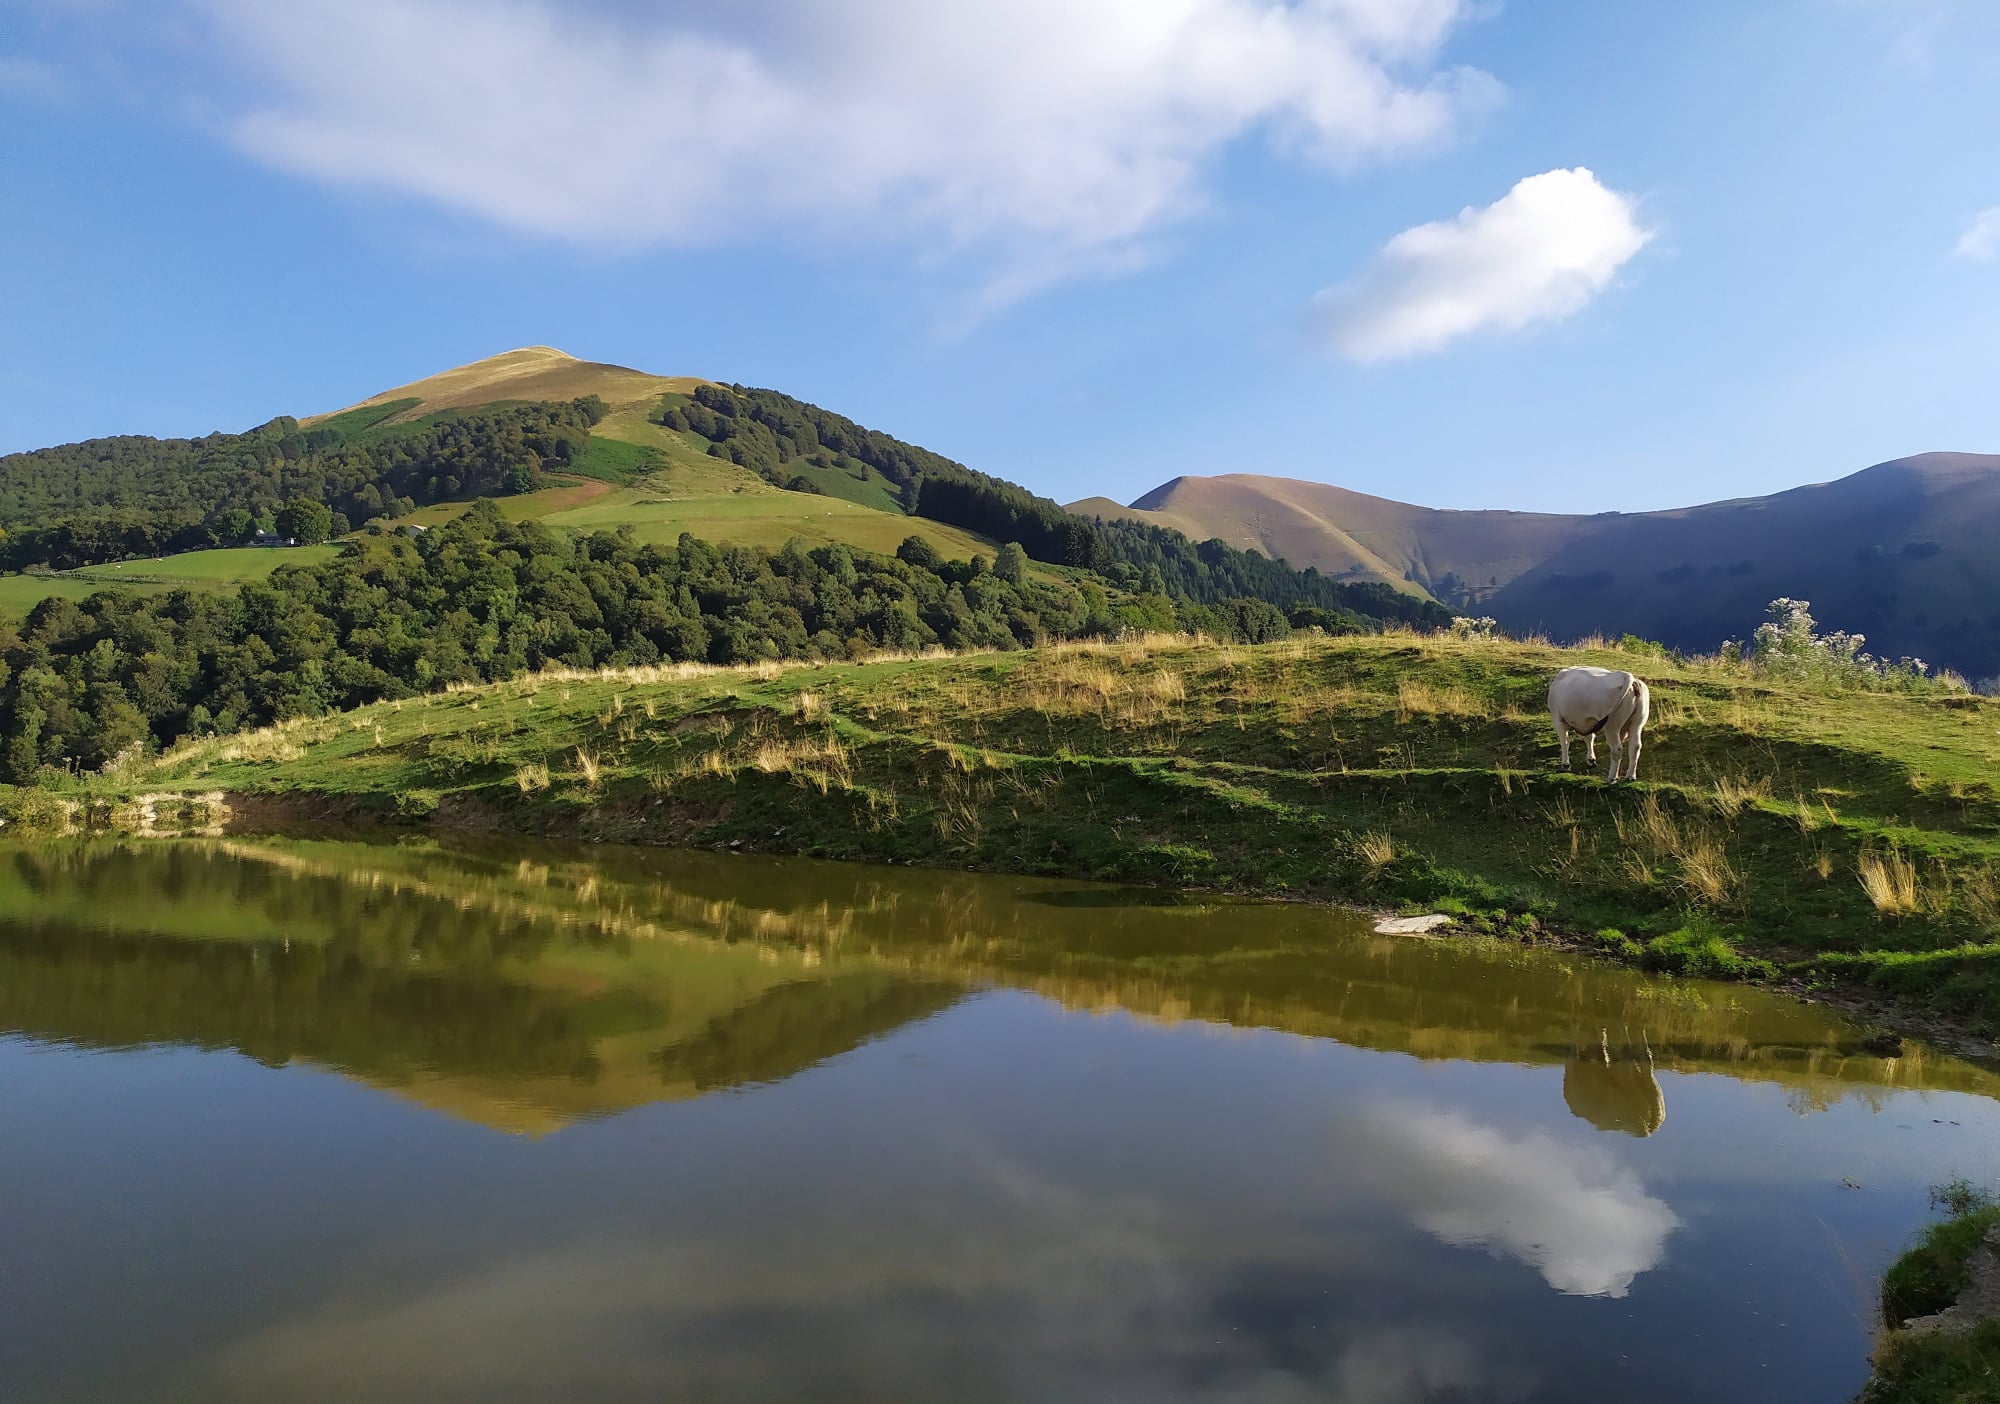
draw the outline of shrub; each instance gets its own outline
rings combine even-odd
[[[1773,677],[1829,685],[1897,691],[1963,691],[1963,681],[1954,674],[1933,676],[1930,667],[1921,658],[1903,657],[1892,662],[1864,652],[1865,635],[1839,631],[1820,635],[1808,602],[1781,596],[1767,606],[1768,619],[1757,628],[1749,645],[1733,640],[1724,643],[1721,652],[1725,661],[1746,663],[1760,673]]]
[[[1723,930],[1699,913],[1690,915],[1685,925],[1671,932],[1651,938],[1642,948],[1642,962],[1648,969],[1685,976],[1726,980],[1768,978],[1776,973],[1771,961],[1741,955],[1734,947]]]

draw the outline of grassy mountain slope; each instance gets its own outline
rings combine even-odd
[[[1076,508],[1162,522],[1194,535],[1212,535],[1327,572],[1414,583],[1448,603],[1491,613],[1515,631],[1544,630],[1557,637],[1634,632],[1689,649],[1712,649],[1725,637],[1745,637],[1774,597],[1808,598],[1828,626],[1866,633],[1877,652],[1915,654],[1979,676],[2000,673],[2000,555],[1990,545],[2000,526],[2000,456],[1935,453],[1880,464],[1840,480],[1772,495],[1659,512],[1586,516],[1433,510],[1355,493],[1330,485],[1244,475],[1176,479],[1120,510],[1094,498]]]
[[[800,668],[671,668],[530,677],[189,744],[69,791],[110,806],[132,795],[211,791],[277,796],[304,815],[355,807],[457,827],[698,845],[726,844],[827,856],[1440,906],[1476,927],[1536,938],[1549,925],[1590,933],[1607,953],[1666,969],[1745,974],[1771,962],[1807,979],[1866,983],[1886,998],[2000,1027],[2000,704],[1975,698],[1814,691],[1719,668],[1646,663],[1656,696],[1642,785],[1609,787],[1593,777],[1553,774],[1543,699],[1550,669],[1571,662],[1630,664],[1629,656],[1490,641],[1392,635],[1225,648],[1174,641]]]
[[[1336,576],[1381,580],[1401,588],[1430,592],[1449,603],[1471,601],[1478,591],[1515,579],[1576,535],[1589,519],[1508,511],[1451,511],[1418,507],[1320,483],[1247,474],[1176,478],[1120,509],[1097,498],[1071,507],[1080,512],[1152,521],[1201,539],[1210,536]],[[1447,581],[1452,577],[1469,584],[1469,591],[1454,591]]]
[[[396,412],[378,422],[389,424],[409,422],[446,409],[469,409],[501,402],[563,401],[595,394],[613,410],[657,402],[662,393],[687,393],[704,381],[690,377],[666,377],[607,363],[583,361],[551,347],[537,346],[508,351],[381,392],[343,410],[316,415],[300,420],[307,428],[383,405],[398,404]]]

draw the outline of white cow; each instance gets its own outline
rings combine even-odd
[[[1595,763],[1595,738],[1600,731],[1606,732],[1611,761],[1606,781],[1617,780],[1622,747],[1625,758],[1625,779],[1636,780],[1642,733],[1649,716],[1650,696],[1647,684],[1629,672],[1574,665],[1558,672],[1550,684],[1548,699],[1560,746],[1562,768],[1570,769],[1570,741],[1572,732],[1587,739],[1589,762]]]

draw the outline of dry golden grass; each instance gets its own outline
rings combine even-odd
[[[1679,884],[1692,896],[1713,904],[1722,904],[1732,898],[1742,882],[1718,836],[1696,821],[1679,822],[1660,802],[1657,794],[1647,793],[1635,814],[1613,811],[1614,827],[1622,845],[1657,862],[1670,862],[1677,868]]]
[[[791,738],[772,737],[759,741],[749,755],[748,765],[765,774],[787,774],[822,793],[834,787],[851,783],[853,771],[850,753],[838,739],[830,734]]]
[[[524,763],[516,768],[514,777],[518,788],[523,793],[531,793],[548,789],[551,783],[550,771],[546,763]]]
[[[1483,702],[1466,689],[1454,686],[1440,688],[1413,678],[1399,681],[1395,713],[1400,724],[1419,716],[1451,716],[1483,719],[1489,711]]]
[[[1397,851],[1392,836],[1381,832],[1371,832],[1360,837],[1357,843],[1357,851],[1372,871],[1378,871],[1392,863],[1396,857]]]
[[[1858,861],[1858,877],[1863,890],[1878,913],[1890,916],[1912,915],[1921,908],[1916,870],[1901,854],[1891,850],[1885,854],[1865,852]]]
[[[587,786],[595,787],[599,782],[601,771],[601,760],[595,752],[583,747],[578,747],[574,754],[578,774]]]
[[[1752,780],[1744,775],[1717,777],[1712,792],[1712,800],[1716,809],[1728,819],[1734,820],[1742,809],[1770,797],[1771,781],[1768,775]]]
[[[671,390],[689,394],[704,381],[687,377],[664,377],[612,364],[583,361],[551,347],[535,346],[505,352],[379,393],[351,408],[416,398],[420,403],[396,414],[391,423],[411,419],[443,409],[480,406],[503,400],[534,401],[565,401],[596,393],[611,407],[642,402],[656,404],[660,395]],[[308,426],[330,415],[317,415],[301,421]]]

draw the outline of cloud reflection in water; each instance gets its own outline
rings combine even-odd
[[[1482,1246],[1531,1265],[1555,1290],[1572,1295],[1624,1297],[1636,1277],[1662,1261],[1667,1237],[1681,1222],[1666,1203],[1648,1193],[1636,1175],[1600,1148],[1566,1144],[1538,1131],[1516,1137],[1452,1111],[1381,1105],[1363,1114],[1347,1129],[1353,1140],[1343,1147],[1381,1191],[1400,1204],[1418,1227],[1454,1247]]]

